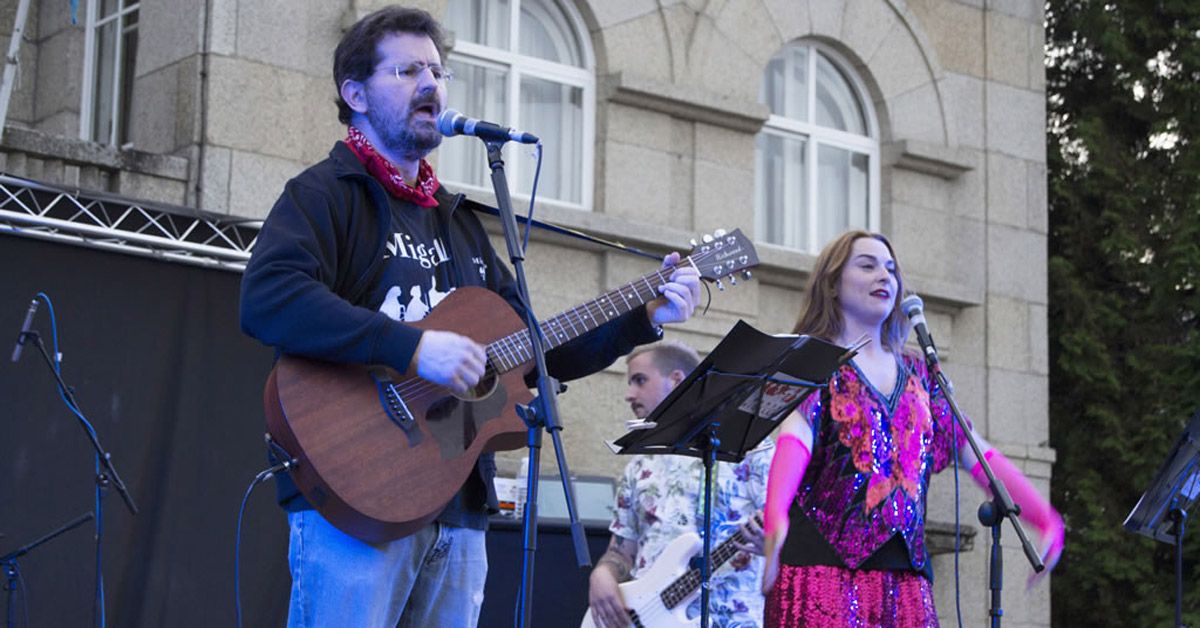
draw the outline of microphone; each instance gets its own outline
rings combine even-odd
[[[19,361],[26,336],[30,331],[35,316],[39,306],[39,301],[34,297],[28,310],[19,334],[12,356],[11,361],[15,363]]]
[[[917,336],[919,344],[930,366],[936,367],[938,363],[938,358],[935,344],[928,330],[926,320],[923,313],[923,301],[917,294],[911,294],[901,301],[901,309],[909,319]]]
[[[458,135],[469,135],[477,137],[487,142],[500,142],[513,141],[526,144],[535,144],[541,142],[538,137],[528,133],[524,133],[493,123],[470,118],[454,109],[446,109],[437,117],[437,127],[440,133],[447,137],[452,137]]]

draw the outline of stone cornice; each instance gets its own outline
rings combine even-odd
[[[749,133],[757,133],[769,116],[769,108],[764,104],[720,96],[702,89],[671,84],[622,72],[604,76],[599,82],[599,93],[600,99],[668,114],[677,118],[696,121]]]

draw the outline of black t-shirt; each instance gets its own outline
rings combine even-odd
[[[453,260],[438,210],[421,208],[390,197],[392,219],[386,245],[385,263],[372,295],[372,303],[378,303],[378,309],[394,320],[410,323],[420,321],[450,293],[458,286],[457,267],[461,265],[464,272],[478,272],[485,276],[487,268],[481,257],[468,260]],[[477,468],[463,486],[437,518],[440,523],[485,530],[487,518],[487,489]]]

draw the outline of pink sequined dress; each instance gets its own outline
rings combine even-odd
[[[765,603],[765,626],[895,627],[902,628],[938,626],[924,535],[927,488],[932,475],[950,464],[955,439],[961,446],[966,438],[956,427],[945,398],[919,356],[904,355],[892,396],[881,395],[852,363],[837,370],[826,387],[808,397],[798,409],[813,427],[814,445],[811,460],[789,514],[791,525],[782,551],[780,577]]]

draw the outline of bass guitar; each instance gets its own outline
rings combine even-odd
[[[527,428],[514,408],[533,398],[523,379],[532,368],[532,348],[525,324],[503,298],[480,287],[460,287],[452,292],[414,327],[430,330],[448,330],[471,338],[486,347],[487,365],[479,385],[460,396],[439,385],[380,365],[335,364],[284,354],[270,373],[263,393],[269,437],[298,462],[288,471],[307,500],[331,523],[348,534],[372,543],[405,537],[432,521],[462,486],[482,452],[522,448]],[[657,288],[667,282],[674,268],[655,271],[541,323],[547,351],[559,346],[660,296]],[[738,231],[708,237],[677,265],[695,267],[706,281],[715,281],[758,265],[757,255],[751,243]]]
[[[686,609],[700,594],[701,576],[700,569],[691,567],[692,559],[702,551],[703,542],[698,534],[690,532],[682,535],[667,545],[649,569],[637,579],[619,584],[619,588],[632,622],[630,627],[651,628],[693,628],[699,625],[700,617],[687,618]],[[710,564],[712,574],[740,551],[735,544],[747,542],[741,528],[712,551]],[[581,628],[596,628],[590,607],[581,624]],[[755,519],[761,527],[761,517],[756,514]]]

